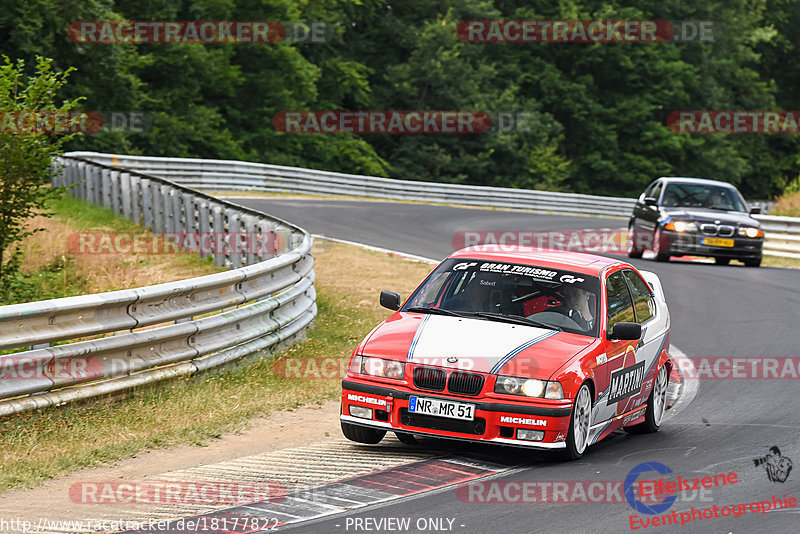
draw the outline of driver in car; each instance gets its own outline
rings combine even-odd
[[[564,306],[559,310],[576,322],[581,329],[588,330],[592,328],[594,319],[591,309],[589,305],[590,292],[574,286],[566,285],[561,288],[561,293],[566,301]]]

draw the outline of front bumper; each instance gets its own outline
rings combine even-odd
[[[386,430],[451,439],[492,443],[504,445],[545,450],[564,449],[572,408],[572,401],[566,400],[557,405],[549,403],[508,403],[482,397],[470,397],[413,390],[404,386],[391,386],[347,378],[343,381],[342,408],[340,419],[347,423]],[[412,395],[418,397],[444,399],[476,406],[474,420],[470,422],[434,416],[414,414],[408,411],[409,399]],[[517,440],[517,429],[544,431],[544,438],[540,441]],[[372,419],[366,419],[350,415],[350,406],[372,408]]]
[[[738,259],[750,259],[754,260],[762,258],[763,238],[751,238],[735,236],[720,238],[734,240],[733,247],[714,246],[703,244],[703,239],[713,237],[695,233],[680,233],[672,231],[662,231],[667,242],[668,250],[670,255],[690,255]]]

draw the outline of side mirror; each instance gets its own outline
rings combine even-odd
[[[657,206],[657,199],[654,197],[645,197],[643,201],[645,205],[650,206]]]
[[[763,212],[762,211],[761,207],[756,206],[752,206],[749,211],[750,214],[760,214]]]
[[[391,291],[383,290],[380,294],[380,305],[385,308],[395,311],[401,307],[401,297],[398,293]]]
[[[641,324],[629,322],[619,322],[614,324],[609,336],[610,339],[625,340],[636,340],[640,339],[642,332]]]

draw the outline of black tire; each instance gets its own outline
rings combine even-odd
[[[581,386],[575,399],[569,425],[569,429],[566,440],[566,448],[562,454],[563,459],[571,461],[581,458],[589,447],[589,433],[591,426],[592,396],[591,391],[588,385],[584,382]],[[576,437],[576,426],[579,426],[585,432],[585,436],[581,431]],[[576,420],[580,423],[576,425]]]
[[[632,434],[644,434],[657,432],[661,425],[666,409],[666,396],[669,384],[669,374],[667,366],[665,364],[659,371],[653,383],[653,387],[648,398],[644,422],[631,427],[624,427],[625,431]]]
[[[658,229],[654,232],[653,243],[653,251],[655,254],[655,261],[660,262],[667,262],[670,258],[669,250],[665,251],[662,250],[664,244],[663,242],[665,239],[660,229]]]
[[[400,442],[406,445],[414,445],[418,444],[418,442],[414,435],[404,432],[395,432],[395,435]]]
[[[715,257],[714,259],[716,264],[719,265],[728,265],[730,262],[730,258],[725,258]]]
[[[630,258],[637,259],[643,256],[644,249],[637,246],[637,240],[633,224],[630,224],[628,230],[628,235],[627,256]]]
[[[341,424],[342,432],[346,438],[352,441],[365,444],[378,444],[384,437],[387,431],[383,430],[375,429],[352,424],[342,421]]]
[[[743,260],[745,266],[750,267],[760,267],[760,266],[762,262],[762,258],[760,257],[756,259]]]

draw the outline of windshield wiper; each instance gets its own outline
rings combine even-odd
[[[544,323],[527,317],[516,315],[508,315],[490,312],[473,312],[472,315],[508,322],[530,326],[534,326],[559,331],[563,331],[563,329],[557,326]]]
[[[450,310],[440,308],[426,307],[411,307],[404,310],[408,312],[423,313],[436,314],[457,317],[464,317],[464,314],[455,312]]]

